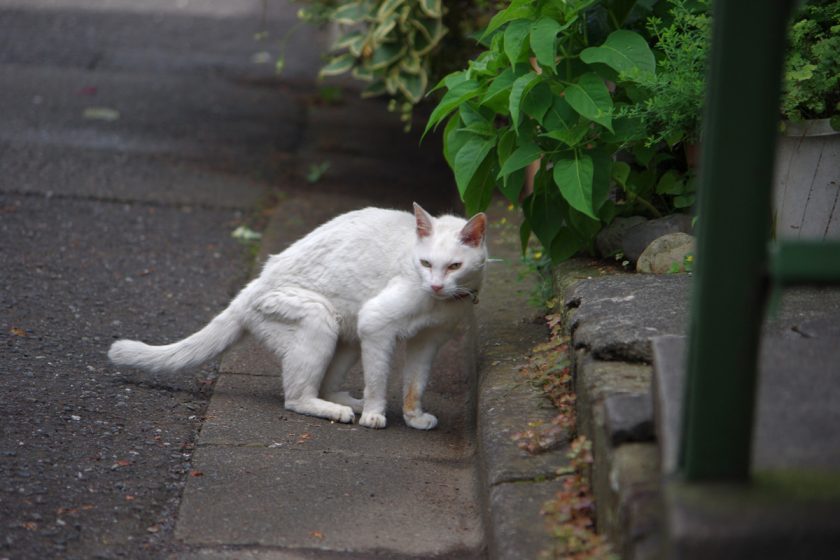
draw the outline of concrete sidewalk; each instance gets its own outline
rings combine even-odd
[[[204,410],[213,363],[195,374],[162,381],[112,367],[104,356],[114,337],[143,338],[155,344],[173,341],[205,324],[245,282],[247,250],[229,235],[242,223],[257,228],[267,220],[260,258],[279,250],[338,213],[370,205],[409,209],[415,199],[434,214],[460,209],[454,182],[442,159],[439,136],[430,135],[419,145],[420,116],[411,136],[382,100],[361,101],[349,90],[338,104],[325,102],[314,79],[325,37],[307,28],[288,45],[285,75],[274,76],[272,64],[255,64],[253,55],[277,56],[276,42],[254,43],[253,32],[261,27],[261,1],[0,0],[0,123],[0,204],[6,236],[3,305],[9,310],[0,398],[3,408],[1,523],[8,530],[0,544],[0,558],[92,557],[253,558],[534,558],[548,540],[539,511],[551,494],[562,451],[530,459],[510,438],[547,413],[546,403],[518,374],[531,346],[547,334],[527,300],[531,287],[519,279],[518,232],[500,223],[513,217],[502,205],[492,208],[491,253],[504,261],[492,265],[478,308],[478,337],[462,332],[439,357],[426,400],[441,424],[429,433],[406,428],[392,401],[388,429],[379,432],[286,413],[275,360],[246,342],[223,358],[209,407]],[[269,1],[268,25],[279,34],[294,24],[295,4]],[[305,178],[312,165],[330,164],[314,183]],[[349,388],[362,389],[358,370]]]

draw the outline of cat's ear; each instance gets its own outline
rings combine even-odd
[[[483,213],[478,213],[469,220],[462,229],[460,233],[460,239],[463,244],[472,247],[478,247],[483,243],[486,229],[487,221],[486,215]]]
[[[420,205],[415,202],[413,204],[416,221],[416,230],[418,238],[426,237],[432,235],[432,218]]]

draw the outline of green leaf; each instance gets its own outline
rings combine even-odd
[[[524,113],[542,125],[546,113],[553,102],[554,97],[548,84],[543,82],[536,85],[526,96],[522,102],[521,109]]]
[[[417,103],[422,99],[427,84],[425,72],[419,75],[400,72],[398,80],[398,86],[400,90],[407,99],[413,103]]]
[[[477,82],[473,80],[466,80],[458,83],[447,92],[432,112],[423,134],[423,136],[433,127],[457,107],[466,101],[478,95],[481,91],[481,85]]]
[[[564,99],[559,96],[554,96],[552,104],[544,117],[544,126],[547,131],[558,129],[569,129],[580,120],[578,115]]]
[[[469,134],[461,131],[461,126],[462,122],[458,114],[454,114],[448,120],[443,133],[443,150],[444,156],[450,168],[454,171],[455,167],[455,157],[458,152],[470,137]]]
[[[637,161],[643,166],[647,167],[651,162],[657,152],[656,147],[649,147],[640,143],[632,147],[632,152]]]
[[[561,211],[559,207],[562,203],[558,196],[548,190],[535,191],[522,202],[522,210],[531,230],[544,247],[550,247],[553,240],[563,226],[563,221],[558,217]]]
[[[473,105],[474,102],[468,102],[461,105],[459,109],[459,114],[465,126],[469,127],[475,125],[488,126],[492,127],[493,115],[482,108]]]
[[[695,195],[691,194],[684,195],[678,195],[673,198],[673,203],[675,208],[688,208],[694,205],[695,201]]]
[[[495,138],[487,138],[473,136],[467,140],[455,156],[454,161],[454,171],[456,184],[460,193],[463,198],[467,188],[476,172],[486,158],[489,152],[495,145]]]
[[[332,48],[332,50],[338,50],[348,48],[355,56],[359,56],[361,52],[361,48],[365,39],[365,34],[359,31],[353,31],[342,36],[337,39]]]
[[[528,45],[527,40],[529,36],[531,23],[532,22],[522,19],[512,21],[505,29],[504,34],[504,51],[512,66],[519,62],[527,61]]]
[[[613,133],[607,132],[601,135],[602,142],[606,143],[623,144],[644,139],[646,136],[646,129],[643,122],[640,118],[617,118],[612,122],[613,128]]]
[[[547,132],[540,136],[559,140],[571,148],[577,147],[590,129],[590,121],[581,118],[562,97],[555,96],[551,105],[543,118],[543,126]]]
[[[397,22],[397,14],[393,14],[380,21],[374,26],[372,35],[374,44],[378,44],[387,40],[388,36],[395,29]],[[393,41],[393,38],[389,39]]]
[[[480,104],[488,107],[501,114],[506,114],[508,110],[509,97],[511,88],[516,78],[513,69],[507,68],[492,81],[485,94],[481,99]]]
[[[654,74],[656,66],[655,58],[645,39],[636,32],[621,29],[612,32],[601,46],[585,48],[580,54],[580,58],[587,64],[602,63],[613,69],[621,75],[631,78],[646,74]]]
[[[562,142],[570,148],[578,147],[589,130],[589,125],[588,121],[578,121],[572,128],[566,129],[557,129],[541,135],[543,137],[547,137]]]
[[[574,110],[584,117],[603,126],[612,132],[612,115],[613,104],[608,90],[602,79],[597,74],[591,73],[581,75],[577,82],[567,87],[565,91],[565,99]]]
[[[386,94],[386,88],[384,80],[377,80],[366,87],[361,93],[361,97],[365,98],[375,97]]]
[[[610,178],[612,173],[613,159],[613,151],[607,147],[602,147],[588,151],[588,155],[592,158],[593,164],[593,174],[592,193],[593,207],[598,215],[601,215],[600,211],[609,198],[610,187],[611,183]]]
[[[445,86],[449,90],[454,89],[459,84],[468,80],[467,72],[462,70],[453,72],[443,77],[434,87],[430,89],[428,93],[433,92]]]
[[[353,25],[361,22],[371,15],[367,6],[360,2],[352,2],[341,6],[334,11],[330,16],[330,20],[340,24]]]
[[[495,184],[494,178],[498,168],[495,156],[491,152],[483,161],[473,176],[466,188],[462,196],[467,214],[471,215],[484,210],[488,207],[493,195]]]
[[[526,253],[532,232],[530,224],[526,218],[520,226],[520,248],[523,255]]]
[[[390,43],[384,43],[374,49],[370,60],[369,67],[373,70],[377,70],[386,68],[398,60],[405,53],[406,47]]]
[[[531,18],[536,14],[531,0],[513,0],[508,8],[496,14],[490,21],[481,38],[484,39],[500,27],[506,23],[518,19],[526,19]]]
[[[418,3],[422,12],[431,18],[440,18],[442,15],[442,0],[418,0]]]
[[[381,21],[397,11],[397,9],[407,0],[384,0],[380,5],[377,14],[377,19]]]
[[[616,183],[623,187],[625,187],[630,174],[631,168],[626,162],[619,161],[614,163],[612,170],[611,177]]]
[[[566,260],[574,256],[586,247],[587,243],[573,228],[567,226],[560,229],[555,236],[550,245],[549,253],[553,263],[557,264]]]
[[[547,17],[543,17],[533,24],[530,31],[530,46],[539,64],[544,67],[554,70],[555,66],[556,48],[556,36],[561,30],[561,26],[555,19]]]
[[[350,70],[356,62],[356,58],[348,53],[344,54],[334,58],[325,66],[320,70],[319,75],[322,76],[333,76],[341,74]]]
[[[541,154],[540,148],[534,143],[529,142],[516,148],[504,162],[503,160],[502,167],[496,179],[505,178],[512,173],[527,166],[531,163],[539,158]]]
[[[591,218],[571,207],[567,211],[567,221],[582,240],[593,240],[597,234],[601,229],[601,224],[600,220]]]
[[[412,50],[419,56],[423,56],[436,47],[447,31],[440,19],[434,19],[424,18],[418,20],[412,18],[408,23],[420,31],[420,35],[415,35],[414,43]]]
[[[531,71],[515,80],[511,88],[509,100],[509,109],[513,128],[517,130],[520,116],[520,108],[523,98],[538,82],[541,78],[535,72]]]
[[[554,164],[553,173],[554,182],[567,202],[574,208],[593,219],[597,219],[596,209],[593,202],[593,162],[591,156],[584,154],[574,154],[573,158],[555,160]]]
[[[497,153],[500,166],[506,161],[516,148],[517,134],[513,129],[509,129],[505,130],[499,130],[499,139],[497,145]]]
[[[662,175],[656,186],[656,193],[660,194],[679,195],[684,193],[685,189],[685,184],[681,175],[676,170],[670,170]]]
[[[519,204],[519,196],[523,186],[524,176],[524,169],[512,172],[497,186],[507,199],[515,204]],[[499,136],[496,152],[500,166],[507,160],[508,160],[515,149],[518,136],[516,132],[512,129],[502,130],[496,131]]]

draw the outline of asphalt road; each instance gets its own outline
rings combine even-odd
[[[272,191],[288,174],[281,164],[302,139],[302,104],[293,84],[312,72],[311,47],[292,63],[283,81],[273,78],[271,65],[255,63],[277,54],[276,43],[254,43],[253,34],[263,28],[260,1],[237,3],[214,1],[95,2],[81,0],[1,1],[0,11],[0,338],[0,558],[159,558],[171,548],[173,520],[190,467],[193,445],[205,411],[216,367],[213,363],[174,382],[160,383],[115,370],[104,358],[109,345],[116,337],[137,337],[153,342],[171,341],[195,330],[220,310],[248,277],[253,251],[229,235],[239,224],[254,224]],[[268,28],[279,33],[293,24],[292,9],[282,6],[268,15]],[[313,40],[305,33],[295,41]]]

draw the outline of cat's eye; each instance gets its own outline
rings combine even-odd
[[[421,266],[425,267],[426,268],[431,268],[432,266],[429,260],[421,259],[420,262]]]
[[[452,271],[457,270],[462,267],[462,263],[458,262],[453,262],[455,263],[451,263],[448,267],[448,270]]]

